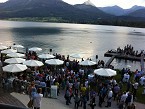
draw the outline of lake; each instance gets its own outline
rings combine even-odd
[[[136,50],[145,50],[145,29],[143,28],[122,27],[116,26],[105,26],[97,25],[81,24],[53,23],[31,22],[8,21],[4,21],[0,20],[0,42],[4,44],[5,45],[11,46],[13,43],[22,45],[29,48],[35,46],[40,47],[44,50],[41,52],[49,52],[49,48],[53,50],[53,53],[57,53],[65,55],[69,55],[73,53],[81,53],[84,55],[84,59],[90,58],[95,61],[96,61],[95,56],[98,55],[98,59],[100,60],[104,60],[106,63],[109,58],[105,58],[104,55],[105,52],[112,49],[117,49],[117,47],[125,48],[123,47],[130,43],[134,48]],[[131,66],[130,70],[134,70],[138,68],[140,71],[140,62],[136,62],[121,60],[116,59],[111,63],[116,67],[114,68],[119,68],[121,69],[127,65]]]

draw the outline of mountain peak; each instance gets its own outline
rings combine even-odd
[[[144,6],[141,6],[135,5],[130,8],[131,9],[137,10],[140,9],[145,8]]]
[[[95,5],[90,1],[92,0],[88,0],[82,4],[94,6],[95,8]]]

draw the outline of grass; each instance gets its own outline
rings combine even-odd
[[[137,92],[137,93],[135,101],[141,103],[145,104],[145,95],[142,94],[143,90],[143,86],[139,85]],[[118,83],[121,79],[121,75],[120,70],[117,70],[117,75],[114,77]],[[125,91],[126,91],[126,85],[127,87],[126,83],[123,83],[123,85],[122,90]],[[133,82],[134,82],[133,78],[133,74],[130,78],[132,83]],[[131,89],[130,90],[131,92]]]

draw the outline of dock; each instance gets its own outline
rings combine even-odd
[[[130,55],[126,55],[119,53],[115,52],[117,53],[113,52],[107,52],[103,55],[106,57],[110,57],[115,56],[114,58],[122,59],[136,61],[141,61],[141,57],[132,56]],[[145,57],[144,60],[145,62]]]
[[[114,59],[115,57],[116,56],[112,56],[107,62],[105,65],[105,67],[108,67]]]
[[[105,65],[105,67],[108,67],[115,58],[120,59],[128,60],[135,61],[141,61],[142,57],[140,55],[140,57],[129,55],[125,55],[120,53],[114,52],[107,52],[103,55],[106,57],[111,57],[107,62]],[[145,61],[145,58],[142,59]]]

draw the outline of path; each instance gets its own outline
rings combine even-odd
[[[72,100],[72,104],[68,105],[70,106],[65,105],[65,100],[63,96],[63,94],[62,94],[60,95],[59,95],[57,99],[47,98],[43,98],[42,101],[42,109],[74,109],[74,101],[72,98],[71,102]],[[27,95],[16,93],[12,93],[10,94],[19,100],[26,106],[29,100],[29,97]],[[145,109],[145,104],[135,103],[136,105],[136,109]],[[114,103],[113,101],[112,106],[112,107],[108,109],[110,109],[118,109],[115,101]],[[101,108],[97,106],[96,105],[95,109],[107,109],[105,106],[106,104],[105,102],[102,106],[102,108]],[[91,109],[90,108],[87,104],[87,109]],[[81,107],[79,107],[79,109],[84,109]],[[96,102],[98,103],[98,99]]]

